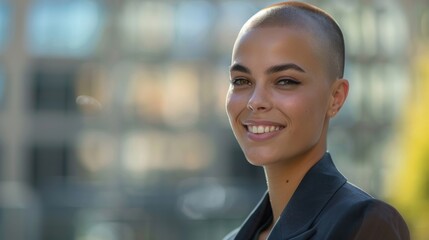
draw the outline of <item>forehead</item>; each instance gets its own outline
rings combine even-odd
[[[288,63],[292,63],[296,64],[305,70],[318,70],[321,66],[323,51],[320,41],[316,40],[318,35],[310,31],[296,27],[263,27],[261,28],[254,28],[241,32],[235,43],[232,55],[232,64],[237,63],[242,64],[250,68],[268,67],[274,65]]]

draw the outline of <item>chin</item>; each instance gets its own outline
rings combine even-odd
[[[257,152],[252,151],[248,152],[245,152],[245,154],[247,161],[251,164],[255,166],[263,166],[271,164],[276,162],[278,159],[272,153]]]

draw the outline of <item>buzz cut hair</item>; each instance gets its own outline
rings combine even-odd
[[[315,37],[323,41],[327,44],[327,54],[326,59],[330,72],[337,78],[343,78],[345,63],[345,47],[343,34],[338,24],[330,14],[323,10],[315,6],[306,3],[294,1],[289,1],[273,4],[263,9],[250,18],[243,27],[240,33],[254,28],[273,27],[290,27],[290,26],[308,29],[312,31],[315,35]]]

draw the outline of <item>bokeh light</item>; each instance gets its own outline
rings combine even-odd
[[[225,95],[229,85],[228,69],[232,47],[236,36],[243,23],[259,9],[275,2],[271,0],[176,0],[123,0],[0,0],[0,239],[29,240],[69,240],[206,239],[220,239],[244,220],[266,189],[263,170],[247,163],[229,127],[224,107]],[[332,13],[342,27],[346,42],[346,77],[350,82],[350,94],[345,106],[331,124],[328,146],[339,169],[354,183],[373,195],[389,202],[399,209],[409,223],[413,240],[429,239],[429,143],[428,137],[429,83],[429,4],[428,0],[356,1],[335,1],[313,0],[311,2]]]

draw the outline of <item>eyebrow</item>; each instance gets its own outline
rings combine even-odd
[[[297,65],[292,63],[286,63],[288,64],[284,64],[276,65],[272,66],[265,71],[265,74],[271,74],[283,71],[290,70],[290,69],[305,73],[304,69],[303,69]],[[236,71],[245,73],[250,74],[252,74],[251,73],[250,69],[240,64],[236,63],[230,67],[230,72]]]
[[[265,74],[272,74],[278,72],[289,70],[291,69],[294,70],[305,73],[305,72],[302,68],[295,64],[291,63],[287,63],[287,64],[276,65],[269,68],[265,71]]]
[[[233,64],[230,68],[230,72],[236,71],[246,73],[251,74],[251,73],[250,69],[244,66],[237,63]]]

